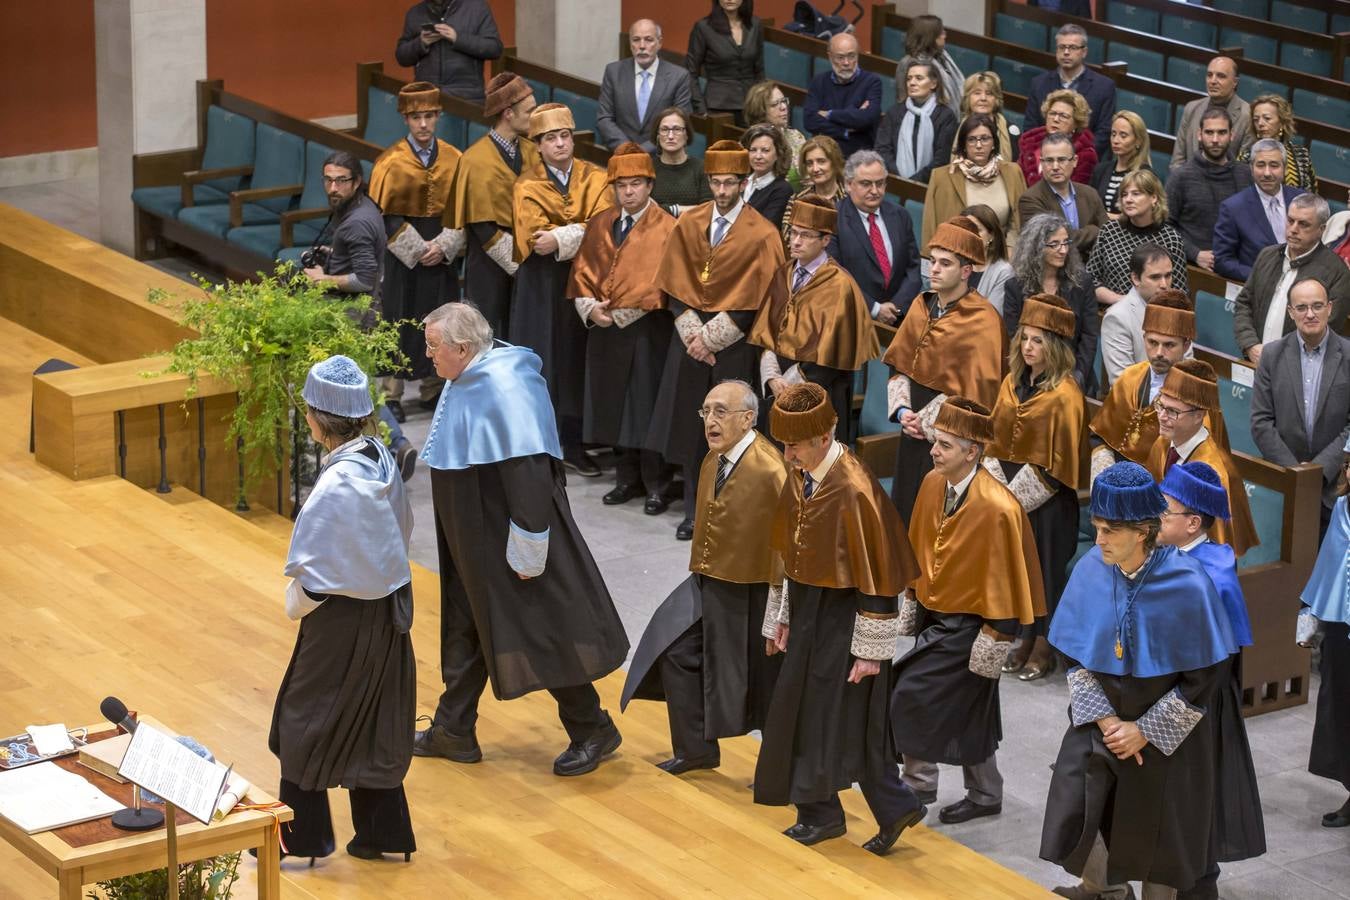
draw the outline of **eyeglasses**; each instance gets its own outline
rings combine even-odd
[[[790,105],[790,101],[785,97],[780,97],[779,99],[770,101],[769,106],[774,108],[781,107],[785,108]]]
[[[1174,408],[1166,405],[1159,401],[1153,402],[1153,408],[1159,419],[1173,420],[1190,413],[1200,412],[1201,410],[1192,407],[1184,408]]]
[[[1077,157],[1053,157],[1041,156],[1041,163],[1047,166],[1056,167],[1070,164]]]
[[[684,133],[686,129],[682,126],[661,126],[658,130],[659,134],[664,135],[676,135]]]
[[[1064,239],[1057,241],[1047,241],[1044,245],[1046,249],[1057,250],[1068,249],[1071,245],[1072,242],[1068,239]]]
[[[966,142],[969,146],[971,144],[978,145],[987,143],[991,143],[995,140],[992,135],[971,135],[967,137]]]
[[[344,185],[355,181],[355,176],[341,176],[337,177],[321,176],[322,182],[325,186],[335,186]]]
[[[443,343],[433,343],[429,340],[425,342],[426,352],[426,356],[432,356],[438,352]]]
[[[1084,44],[1057,44],[1055,49],[1059,52],[1072,51],[1080,51],[1085,49],[1086,45]]]
[[[1199,514],[1191,511],[1175,511],[1168,509],[1166,509],[1159,514],[1159,518],[1167,518],[1179,516],[1186,517],[1199,516]]]
[[[747,409],[733,410],[720,406],[715,407],[703,407],[698,410],[698,415],[701,420],[723,421],[727,416],[741,413],[747,413],[752,411]]]
[[[1295,315],[1300,317],[1308,315],[1309,313],[1320,314],[1328,308],[1330,304],[1323,302],[1318,302],[1310,304],[1302,304],[1296,305],[1290,308]]]
[[[1052,110],[1047,113],[1046,119],[1066,120],[1070,120],[1073,118],[1073,114],[1059,110]]]

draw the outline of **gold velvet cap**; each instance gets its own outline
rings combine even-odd
[[[1053,294],[1039,293],[1026,298],[1018,324],[1036,327],[1056,334],[1072,342],[1075,334],[1076,316],[1065,300]]]
[[[828,201],[813,197],[808,197],[793,200],[790,221],[793,226],[828,234],[835,234],[837,229],[837,214],[833,204]]]
[[[735,141],[727,140],[719,140],[708,148],[704,156],[704,175],[734,175],[745,176],[750,173],[750,168],[748,151]]]
[[[992,416],[990,410],[978,403],[959,397],[949,397],[940,407],[933,426],[935,430],[943,431],[956,437],[985,445],[992,443],[995,437]]]
[[[986,253],[984,244],[979,235],[977,226],[973,220],[964,216],[957,216],[938,225],[927,246],[924,251],[926,255],[934,248],[943,249],[970,260],[976,264],[986,263]]]
[[[655,173],[651,155],[634,142],[628,141],[618,146],[610,157],[607,167],[608,180],[611,184],[620,178],[643,177],[654,180]]]
[[[773,437],[781,443],[794,443],[833,433],[838,420],[826,390],[814,383],[804,383],[790,386],[777,396],[770,411],[770,427]]]
[[[533,91],[528,82],[513,72],[502,72],[493,77],[486,87],[483,111],[485,116],[494,118],[507,108],[532,95]]]
[[[1168,372],[1160,392],[1176,399],[1192,407],[1213,411],[1219,409],[1219,402],[1216,373],[1210,364],[1200,360],[1186,359],[1174,364]]]
[[[438,87],[432,83],[418,81],[406,84],[400,90],[398,94],[398,111],[400,115],[408,115],[415,112],[434,111],[439,113],[441,109],[441,93]]]
[[[1160,292],[1147,302],[1143,320],[1143,331],[1179,337],[1193,341],[1196,336],[1196,319],[1192,302],[1186,293],[1171,288]]]
[[[575,130],[575,121],[569,108],[559,103],[546,103],[535,107],[530,116],[529,123],[529,137],[533,140],[551,131],[564,130]]]

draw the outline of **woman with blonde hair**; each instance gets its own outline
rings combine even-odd
[[[1109,135],[1110,150],[1095,167],[1088,183],[1096,189],[1112,219],[1119,219],[1121,214],[1118,206],[1120,183],[1127,173],[1142,169],[1151,169],[1147,128],[1141,117],[1133,111],[1125,110],[1117,113],[1112,120]]]
[[[1040,108],[1046,124],[1024,132],[1019,141],[1019,154],[1018,161],[1028,186],[1034,185],[1040,178],[1039,163],[1041,142],[1047,133],[1064,133],[1072,137],[1077,163],[1071,178],[1078,183],[1088,184],[1098,160],[1093,133],[1088,128],[1091,112],[1085,99],[1075,91],[1063,89],[1050,92]]]
[[[976,73],[966,78],[960,101],[959,122],[963,123],[969,116],[978,113],[988,115],[996,121],[998,139],[1004,158],[1015,161],[1018,153],[1017,140],[1020,136],[1020,130],[1015,126],[1010,126],[1003,112],[1004,99],[1001,78],[995,71],[986,71]],[[956,149],[955,137],[952,150]]]
[[[813,196],[835,204],[846,195],[844,187],[844,162],[840,148],[832,137],[820,135],[807,140],[803,145],[798,158],[798,169],[802,176],[802,189],[792,197],[794,201]],[[793,204],[789,203],[782,219],[782,235],[786,245],[791,224]]]
[[[797,166],[801,150],[807,139],[806,135],[791,126],[791,104],[778,84],[772,81],[761,81],[752,86],[747,92],[743,109],[744,116],[748,127],[763,123],[771,125],[780,132],[786,146],[789,168],[786,177],[795,190],[799,188],[801,181]]]
[[[968,116],[958,130],[957,148],[952,163],[931,171],[924,204],[920,247],[926,247],[938,224],[959,215],[966,207],[982,204],[991,209],[1004,233],[1005,245],[1013,245],[1018,227],[1018,202],[1027,188],[1016,163],[1004,160],[993,118],[980,112]]]
[[[1173,263],[1172,288],[1187,292],[1187,262],[1183,237],[1167,222],[1168,212],[1165,191],[1156,174],[1146,168],[1126,173],[1120,187],[1121,218],[1109,220],[1101,229],[1088,261],[1088,270],[1094,281],[1097,301],[1104,306],[1116,303],[1131,289],[1129,262],[1133,252],[1143,243],[1154,243],[1166,250]]]
[[[1317,190],[1317,178],[1307,147],[1300,141],[1295,141],[1296,132],[1292,107],[1284,97],[1269,93],[1258,96],[1250,104],[1254,140],[1269,138],[1281,142],[1285,148],[1285,185],[1313,192]],[[1237,162],[1249,163],[1251,156],[1250,145],[1238,154]]]

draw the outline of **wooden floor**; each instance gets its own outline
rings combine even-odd
[[[406,781],[419,849],[412,862],[358,862],[340,851],[351,832],[344,791],[331,792],[340,852],[311,869],[290,860],[283,863],[283,894],[288,897],[423,897],[858,896],[1021,898],[1047,896],[1041,887],[937,833],[919,826],[890,857],[879,859],[858,848],[875,830],[860,795],[846,791],[849,834],[815,848],[800,847],[777,833],[793,821],[791,809],[754,806],[748,789],[758,743],[748,737],[724,743],[722,769],[676,779],[653,768],[669,752],[664,706],[639,702],[616,719],[626,739],[619,753],[592,776],[559,780],[549,766],[567,740],[546,694],[506,703],[484,699],[479,734],[486,756],[479,766],[416,759]],[[26,451],[30,372],[49,356],[79,361],[75,355],[0,318],[0,415],[11,425],[0,434],[0,595],[6,608],[0,635],[0,734],[15,733],[31,722],[96,722],[100,699],[109,693],[197,738],[245,774],[274,789],[279,770],[265,743],[274,694],[288,659],[295,627],[282,615],[282,567],[290,524],[274,517],[241,518],[182,489],[158,496],[113,477],[76,483],[39,468]],[[419,658],[419,710],[430,713],[438,693],[436,576],[415,567],[415,645]],[[0,898],[54,896],[56,883],[6,846],[0,846]],[[599,684],[606,703],[616,712],[622,672]],[[242,896],[252,896],[252,864],[245,860]]]

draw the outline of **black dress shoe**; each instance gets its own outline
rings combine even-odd
[[[578,449],[564,452],[563,463],[565,467],[583,477],[598,477],[602,474],[599,466],[583,451]]]
[[[930,791],[921,791],[913,788],[916,797],[920,803],[926,806],[934,804],[937,799],[937,794],[936,790]]]
[[[612,506],[621,505],[642,495],[642,487],[635,485],[619,485],[602,496],[603,505]]]
[[[420,408],[424,410],[434,412],[439,402],[440,396],[440,392],[433,397],[420,399],[417,401]]]
[[[843,820],[836,823],[821,825],[809,825],[800,823],[794,824],[782,833],[803,845],[809,846],[830,839],[842,836],[846,831],[846,824]]]
[[[887,854],[899,839],[906,829],[920,822],[926,817],[927,807],[921,805],[919,808],[902,817],[890,826],[883,829],[863,844],[863,849],[880,856]]]
[[[280,852],[280,859],[283,860],[287,858],[297,858],[297,855],[284,852]],[[256,859],[258,856],[258,847],[248,848],[248,853]],[[309,859],[309,868],[315,868],[317,857],[311,856]]]
[[[389,399],[385,404],[391,414],[396,421],[401,424],[406,422],[406,415],[400,400],[395,400]]]
[[[572,742],[566,750],[556,758],[553,768],[554,774],[560,776],[575,776],[589,773],[597,768],[602,758],[614,752],[622,744],[622,736],[607,713],[606,722],[586,740],[582,742]]]
[[[410,861],[412,851],[399,851],[393,850],[385,851],[375,847],[358,843],[354,839],[346,845],[346,852],[353,857],[366,860],[377,860],[383,858],[384,853],[403,853],[405,862]]]
[[[657,764],[657,768],[673,775],[679,775],[690,771],[704,769],[714,769],[720,766],[720,756],[714,756],[698,759],[687,759],[677,756]]]
[[[694,529],[692,519],[685,519],[677,526],[676,533],[676,539],[680,541],[687,541],[692,539]]]
[[[441,757],[458,763],[471,764],[482,760],[482,752],[474,734],[464,736],[454,735],[443,727],[433,723],[425,730],[416,731],[413,752],[414,756],[427,757]]]
[[[409,481],[415,472],[418,454],[416,449],[406,438],[395,447],[395,454],[396,464],[399,470],[401,479],[405,483]]]
[[[659,493],[655,492],[648,495],[644,504],[644,513],[651,516],[663,514],[668,508],[670,503]]]
[[[1348,801],[1338,810],[1323,815],[1321,821],[1322,827],[1333,828],[1340,828],[1350,826],[1350,800],[1346,800]]]
[[[939,820],[945,824],[957,824],[978,818],[999,815],[1001,811],[1001,803],[990,805],[979,805],[967,799],[962,799],[961,801],[943,808],[939,812]]]

